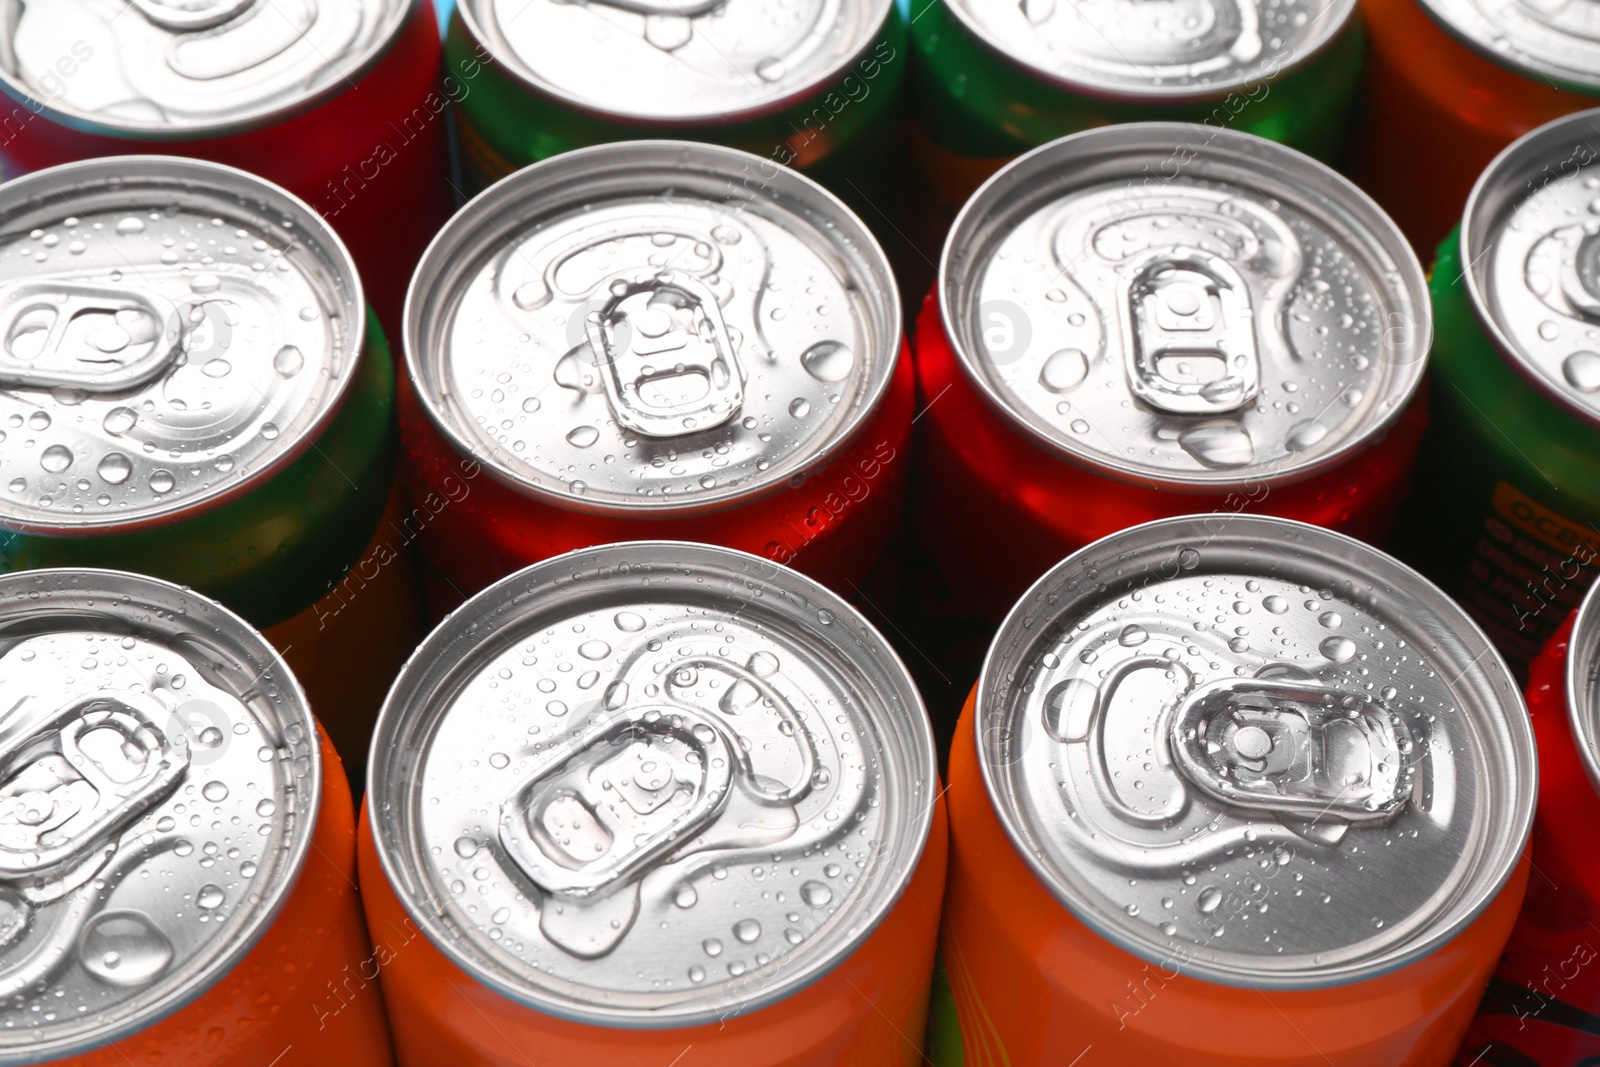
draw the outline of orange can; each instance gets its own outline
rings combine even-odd
[[[407,664],[380,715],[361,836],[361,880],[369,923],[380,941],[399,941],[380,972],[401,1065],[553,1065],[782,1065],[919,1063],[946,860],[945,825],[929,723],[903,665],[866,620],[816,582],[750,554],[689,543],[645,542],[582,550],[535,565],[488,588],[447,619]]]
[[[1361,117],[1351,145],[1352,169],[1360,184],[1391,214],[1425,261],[1460,219],[1473,183],[1496,155],[1523,134],[1554,119],[1600,104],[1600,39],[1579,21],[1588,12],[1584,5],[1478,4],[1471,0],[1361,0],[1368,36]]]
[[[1003,624],[958,729],[950,761],[951,861],[941,945],[949,982],[934,1003],[932,1063],[1285,1067],[1323,1062],[1374,1067],[1448,1064],[1523,900],[1536,773],[1532,733],[1517,689],[1494,648],[1461,610],[1414,572],[1370,547],[1323,529],[1276,518],[1213,515],[1170,519],[1130,529],[1086,547],[1043,577]]]
[[[376,971],[355,888],[355,821],[351,796],[338,757],[310,714],[300,688],[272,647],[242,619],[215,602],[169,583],[118,571],[54,569],[0,576],[0,681],[9,707],[0,730],[0,827],[0,1063],[94,1067],[259,1067],[270,1062],[386,1067],[393,1062]]]

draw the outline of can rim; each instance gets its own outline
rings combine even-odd
[[[1063,579],[1112,560],[1123,566],[1143,553],[1180,551],[1189,546],[1236,542],[1251,559],[1271,558],[1262,547],[1297,542],[1315,567],[1360,579],[1370,589],[1404,593],[1414,606],[1455,624],[1454,632],[1428,637],[1464,665],[1451,684],[1471,677],[1484,697],[1495,697],[1510,712],[1501,718],[1516,763],[1508,765],[1525,785],[1508,799],[1514,802],[1502,832],[1483,841],[1484,862],[1474,870],[1472,905],[1456,909],[1449,922],[1424,928],[1427,935],[1367,963],[1301,971],[1245,971],[1190,956],[1182,965],[1200,979],[1240,988],[1284,990],[1317,989],[1365,981],[1398,970],[1440,948],[1475,922],[1512,876],[1531,832],[1538,784],[1536,741],[1523,697],[1501,655],[1474,620],[1433,583],[1403,563],[1358,540],[1333,531],[1292,520],[1266,516],[1212,513],[1172,517],[1145,523],[1104,537],[1067,557],[1035,582],[1008,614],[985,657],[974,704],[976,716],[1006,696],[1008,663],[997,654],[1003,646],[1032,650],[1048,627],[1038,626],[1046,613],[1064,614],[1053,590]],[[1047,864],[1012,807],[999,801],[1007,793],[1005,772],[985,745],[982,729],[974,731],[974,744],[988,802],[1005,831],[1007,841],[1041,885],[1064,908],[1103,939],[1138,958],[1160,965],[1176,958],[1130,936],[1123,927],[1101,915],[1087,894],[1076,895]],[[1097,601],[1150,576],[1145,574],[1111,583]],[[1162,566],[1175,572],[1179,567],[1168,554]],[[1033,631],[1032,645],[1021,636]]]
[[[99,1028],[85,1038],[52,1045],[35,1043],[24,1046],[16,1060],[0,1051],[0,1064],[24,1065],[113,1046],[115,1041],[153,1026],[204,996],[244,960],[277,921],[297,886],[309,856],[321,812],[324,768],[320,743],[321,732],[302,687],[276,648],[249,622],[223,604],[189,588],[151,576],[105,568],[48,568],[0,574],[0,605],[13,603],[12,589],[37,582],[88,576],[102,583],[89,596],[128,596],[154,601],[157,594],[186,601],[184,620],[192,620],[200,611],[210,615],[220,634],[225,631],[231,645],[254,654],[250,666],[261,666],[256,679],[272,673],[284,699],[278,706],[297,717],[306,733],[307,787],[303,795],[307,803],[296,811],[305,814],[282,857],[284,876],[268,893],[240,937],[199,976],[137,1016]],[[178,626],[175,617],[171,635],[192,633],[193,625]],[[152,611],[150,619],[161,618],[160,611]]]
[[[1596,698],[1600,696],[1600,595],[1600,583],[1592,586],[1575,612],[1564,672],[1565,692],[1569,725],[1577,742],[1576,748],[1592,789],[1600,796],[1600,716]]]
[[[483,50],[525,90],[551,99],[579,114],[662,133],[682,130],[686,125],[727,127],[781,113],[820,93],[822,89],[839,79],[875,46],[895,10],[896,0],[870,0],[873,6],[870,32],[866,33],[860,47],[848,53],[787,93],[763,103],[733,110],[721,109],[689,112],[667,117],[646,115],[598,106],[539,76],[515,55],[515,51],[508,46],[509,57],[501,54],[502,37],[492,43],[475,9],[483,0],[457,0],[454,16],[461,19],[473,43]]]
[[[273,206],[292,219],[297,232],[316,236],[318,257],[347,292],[350,356],[348,371],[323,401],[322,409],[297,440],[228,485],[199,497],[176,498],[168,508],[148,509],[135,516],[78,517],[58,520],[5,518],[5,527],[15,532],[73,538],[92,538],[164,527],[213,510],[258,489],[311,449],[343,408],[366,357],[368,314],[361,277],[343,240],[308,203],[278,185],[236,167],[181,156],[129,155],[91,158],[28,173],[0,185],[0,225],[7,205],[29,195],[34,186],[45,185],[52,192],[38,199],[59,201],[69,195],[58,188],[58,181],[86,177],[89,182],[126,184],[154,177],[160,182],[204,182],[204,194],[211,197],[227,192],[280,201]]]
[[[786,491],[795,477],[810,476],[848,448],[865,430],[889,392],[904,345],[902,311],[897,282],[882,247],[865,223],[832,192],[802,173],[738,149],[705,143],[674,140],[630,140],[578,148],[530,165],[498,181],[467,202],[432,238],[410,279],[403,312],[402,343],[408,376],[430,424],[459,455],[473,459],[496,481],[519,495],[565,511],[599,516],[677,519],[729,511]],[[703,163],[705,176],[724,179],[754,165],[774,168],[776,174],[759,182],[763,189],[778,185],[834,224],[833,232],[860,250],[859,267],[878,274],[882,352],[875,353],[874,378],[866,384],[853,417],[823,447],[811,451],[788,478],[770,479],[707,500],[687,503],[665,497],[642,497],[618,503],[560,491],[506,468],[457,427],[439,402],[438,383],[433,380],[449,341],[435,354],[429,328],[444,304],[440,296],[468,275],[463,264],[480,262],[489,243],[513,244],[516,230],[535,219],[561,213],[579,203],[623,190],[658,171],[686,174],[694,163]],[[526,205],[544,196],[548,206],[529,212]],[[598,185],[601,176],[612,176],[611,185]],[[615,159],[642,154],[646,159]]]
[[[305,114],[352,87],[374,69],[403,34],[413,10],[429,7],[431,0],[400,0],[391,13],[392,24],[348,70],[339,71],[340,77],[311,93],[298,95],[292,100],[278,105],[255,109],[225,121],[174,129],[155,123],[107,122],[94,116],[50,104],[34,96],[0,65],[0,91],[37,116],[43,116],[58,125],[92,135],[131,140],[178,143],[247,134]]]
[[[1500,151],[1476,179],[1465,205],[1456,237],[1463,266],[1462,279],[1477,322],[1504,362],[1529,384],[1569,414],[1593,426],[1600,426],[1600,411],[1583,406],[1532,365],[1500,325],[1493,311],[1481,266],[1487,259],[1506,216],[1529,197],[1527,184],[1516,180],[1527,175],[1518,168],[1528,157],[1547,158],[1553,146],[1574,143],[1573,128],[1583,125],[1591,132],[1586,139],[1600,161],[1600,107],[1563,116],[1530,130]]]
[[[1426,276],[1414,251],[1395,223],[1367,193],[1324,164],[1296,150],[1255,135],[1185,123],[1149,122],[1098,127],[1072,134],[1022,154],[986,180],[958,212],[941,252],[937,288],[941,325],[966,380],[1009,427],[1058,458],[1095,474],[1122,483],[1180,493],[1214,493],[1246,485],[1282,486],[1305,480],[1342,464],[1377,440],[1407,409],[1421,385],[1434,333]],[[1396,397],[1382,416],[1367,423],[1337,448],[1312,461],[1215,471],[1165,471],[1155,474],[1078,446],[1070,436],[1051,432],[1018,414],[979,368],[957,313],[964,313],[972,280],[967,272],[999,239],[987,215],[1001,211],[1012,220],[1066,192],[1121,178],[1135,181],[1141,152],[1167,151],[1173,159],[1186,152],[1180,169],[1195,160],[1221,161],[1260,180],[1273,177],[1269,191],[1315,221],[1341,223],[1329,228],[1343,240],[1359,233],[1386,258],[1393,275],[1389,296],[1405,301],[1405,343],[1387,361],[1399,369],[1387,390]],[[1320,204],[1294,195],[1303,187],[1325,195]],[[1061,175],[1039,192],[1038,176]],[[1145,167],[1145,181],[1170,181],[1178,175],[1152,178]],[[1332,219],[1329,209],[1338,209],[1346,218]]]
[[[419,708],[458,688],[469,676],[478,650],[508,627],[502,621],[469,651],[450,648],[461,640],[455,630],[479,630],[476,619],[492,616],[483,607],[515,606],[524,618],[543,602],[572,597],[571,584],[582,579],[592,588],[608,575],[616,577],[618,564],[635,564],[626,555],[655,551],[672,554],[673,567],[681,570],[690,559],[704,572],[730,579],[738,566],[753,567],[803,593],[809,607],[822,607],[868,642],[888,678],[899,685],[898,702],[907,710],[913,737],[903,737],[910,763],[927,774],[927,800],[903,832],[908,844],[893,892],[881,894],[869,915],[827,955],[737,1005],[740,1012],[772,1006],[814,984],[860,948],[901,902],[919,870],[932,830],[939,792],[934,740],[923,700],[898,653],[859,611],[817,581],[784,566],[743,551],[695,542],[652,540],[614,543],[571,551],[531,565],[498,581],[448,615],[407,659],[380,709],[369,751],[369,779],[378,792],[364,810],[402,810],[399,801],[386,808],[382,790],[395,777],[388,773],[403,738],[418,739],[418,732],[403,733],[405,720],[419,718]],[[443,934],[438,915],[421,913],[415,903],[431,894],[403,861],[411,843],[390,840],[400,832],[372,817],[370,829],[383,877],[403,908],[438,951],[463,972],[520,1005],[572,1022],[631,1030],[659,1030],[697,1026],[727,1019],[726,1006],[658,1016],[632,1009],[579,1008],[574,1002],[519,986],[486,967]],[[580,562],[589,564],[588,577],[580,570],[564,581],[559,575]]]
[[[1592,95],[1600,92],[1600,69],[1592,71],[1576,67],[1563,68],[1553,64],[1543,64],[1514,45],[1504,50],[1495,48],[1464,26],[1456,24],[1444,11],[1440,0],[1415,0],[1431,21],[1457,43],[1481,58],[1488,60],[1498,67],[1525,78],[1544,81],[1561,91]],[[1478,5],[1469,1],[1469,6],[1483,21],[1484,25],[1491,28],[1495,25]]]
[[[1186,104],[1221,98],[1243,87],[1271,83],[1291,75],[1329,48],[1352,23],[1357,7],[1357,0],[1332,0],[1323,13],[1334,16],[1300,47],[1295,50],[1294,61],[1269,73],[1251,72],[1189,90],[1150,84],[1139,86],[1065,75],[1059,71],[1046,69],[1012,52],[1007,45],[964,9],[965,0],[928,0],[930,5],[940,2],[964,29],[1004,63],[1025,74],[1038,78],[1057,90],[1104,100],[1142,104]]]

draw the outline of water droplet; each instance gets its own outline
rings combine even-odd
[[[207,361],[201,368],[203,374],[212,378],[221,378],[227,376],[232,370],[231,364],[226,360],[218,358]]]
[[[1119,644],[1125,647],[1134,647],[1144,644],[1149,638],[1148,632],[1141,626],[1134,624],[1129,624],[1119,633],[1118,640]]]
[[[319,308],[313,305],[308,305],[300,308],[297,314],[300,320],[308,322],[314,321],[318,318],[320,313]]]
[[[224,891],[219,887],[213,884],[206,884],[200,888],[196,896],[196,902],[201,908],[214,909],[221,907],[225,901]]]
[[[114,911],[100,914],[90,919],[79,939],[80,960],[91,975],[107,984],[126,987],[142,985],[154,979],[164,971],[173,957],[173,946],[149,918],[137,911]]]
[[[841,342],[829,340],[815,343],[801,355],[801,364],[812,377],[824,382],[837,382],[845,380],[850,374],[856,361],[851,348]]]
[[[587,483],[581,480],[574,480],[569,485],[569,492],[575,495],[582,495],[586,494],[588,488]]]
[[[1070,348],[1060,350],[1052,354],[1042,366],[1039,377],[1040,383],[1048,389],[1057,392],[1067,392],[1081,383],[1088,374],[1088,361],[1086,356],[1080,349]]]
[[[604,641],[597,639],[592,639],[582,643],[578,649],[579,654],[588,660],[600,660],[611,654],[611,647]]]
[[[1196,903],[1198,910],[1203,914],[1209,914],[1215,911],[1221,904],[1223,895],[1216,887],[1208,886],[1199,892]]]
[[[255,810],[256,814],[263,818],[271,816],[276,810],[276,803],[270,798],[264,798],[257,803]]]
[[[1033,25],[1039,25],[1049,20],[1055,12],[1055,0],[1021,0],[1020,7],[1026,19]]]
[[[1044,721],[1046,729],[1054,738],[1067,744],[1086,739],[1100,693],[1099,688],[1087,680],[1073,677],[1060,682],[1047,693],[1044,708]]]
[[[220,729],[214,726],[208,726],[200,731],[195,740],[197,746],[204,749],[213,749],[220,745],[224,739],[224,735]]]
[[[760,61],[756,66],[756,73],[763,81],[774,82],[781,80],[787,73],[786,63],[779,57],[770,57]]]
[[[276,424],[271,422],[268,422],[263,424],[259,432],[262,438],[269,441],[274,440],[279,436],[280,431]]]
[[[720,955],[723,949],[722,943],[717,938],[708,938],[702,942],[702,947],[706,954],[713,957]]]
[[[803,398],[796,398],[789,404],[788,411],[795,418],[802,419],[809,415],[811,408],[810,402]]]
[[[1364,393],[1361,389],[1354,387],[1349,387],[1340,394],[1341,401],[1348,407],[1353,408],[1358,406],[1364,398]]]
[[[1229,640],[1229,648],[1236,653],[1242,653],[1249,650],[1249,645],[1247,639],[1241,636],[1236,636]]]
[[[1342,617],[1338,612],[1329,611],[1321,614],[1318,620],[1320,625],[1329,629],[1336,629],[1342,625]]]
[[[774,674],[779,668],[780,662],[774,654],[764,650],[760,650],[752,654],[746,662],[746,668],[752,673],[759,677],[768,677]]]
[[[1393,686],[1384,686],[1380,691],[1380,697],[1386,701],[1393,701],[1398,695],[1398,690]]]
[[[1178,441],[1181,447],[1203,466],[1214,469],[1223,469],[1249,465],[1254,459],[1253,442],[1244,426],[1231,420],[1208,420],[1185,429],[1179,436]]]
[[[503,769],[509,765],[510,759],[507,753],[497,752],[490,755],[488,761],[491,767],[495,769]]]
[[[637,632],[643,629],[646,621],[638,614],[627,611],[621,611],[614,616],[613,621],[618,630],[625,632]]]
[[[541,402],[538,397],[529,397],[522,402],[521,409],[527,413],[535,413],[541,408]]]
[[[210,293],[219,290],[222,282],[217,275],[212,273],[201,273],[193,276],[190,281],[190,288],[197,293]]]
[[[201,792],[205,799],[214,803],[224,801],[229,795],[228,785],[218,780],[213,780],[203,786]]]
[[[604,692],[602,700],[603,705],[606,710],[616,710],[626,705],[629,697],[629,688],[626,682],[618,680],[609,684]]]
[[[157,469],[151,473],[148,483],[152,491],[158,494],[163,494],[172,490],[175,485],[175,479],[171,472],[165,469]]]
[[[1324,640],[1319,647],[1322,654],[1328,659],[1336,663],[1347,663],[1356,656],[1356,646],[1350,639],[1340,636],[1333,636]]]
[[[73,458],[71,451],[64,446],[57,444],[46,448],[40,457],[40,464],[45,471],[52,473],[59,473],[72,466]]]
[[[677,907],[685,909],[695,906],[698,900],[698,893],[692,885],[686,883],[679,886],[674,893],[673,902]]]
[[[736,923],[733,928],[733,933],[738,940],[747,944],[756,941],[761,933],[760,923],[752,919],[744,919]]]
[[[1270,613],[1282,615],[1289,609],[1289,603],[1283,596],[1271,595],[1263,599],[1263,605]]]
[[[1070,424],[1070,428],[1073,432],[1081,435],[1087,433],[1090,429],[1090,424],[1085,420],[1080,418],[1073,420]]]
[[[1292,427],[1287,434],[1285,444],[1288,451],[1297,452],[1308,450],[1326,437],[1329,429],[1315,420],[1306,420]]]
[[[698,983],[704,981],[706,974],[705,969],[701,966],[697,964],[692,966],[688,970],[688,976],[692,982]]]
[[[138,419],[137,412],[130,408],[123,406],[113,408],[107,412],[102,421],[102,427],[109,434],[119,436],[125,434],[134,427]]]
[[[1560,335],[1560,327],[1554,320],[1545,320],[1538,326],[1537,331],[1540,338],[1547,341],[1553,341]]]
[[[814,908],[824,907],[833,900],[833,892],[830,887],[822,883],[814,881],[807,881],[802,886],[800,892],[802,898],[806,904]]]
[[[275,355],[273,361],[273,370],[281,377],[286,378],[293,377],[304,367],[304,356],[301,350],[296,346],[291,344],[282,346]]]
[[[1565,380],[1575,388],[1586,393],[1600,390],[1600,354],[1590,350],[1581,350],[1572,353],[1565,358],[1562,367]]]
[[[461,836],[455,840],[453,847],[454,851],[460,858],[469,859],[476,855],[480,848],[478,841],[470,836]]]
[[[131,215],[120,220],[116,225],[115,229],[118,234],[125,235],[133,235],[143,232],[145,228],[144,221]]]

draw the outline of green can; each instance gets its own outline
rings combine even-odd
[[[1476,183],[1461,224],[1441,245],[1430,283],[1435,323],[1429,427],[1397,538],[1398,553],[1456,597],[1521,671],[1585,594],[1600,565],[1600,136],[1600,109],[1559,119],[1522,137],[1497,157]]]
[[[1181,0],[1175,3],[1143,3],[1136,0],[1025,0],[1011,4],[985,0],[912,0],[912,153],[919,243],[936,248],[954,215],[979,184],[1017,155],[1068,134],[1115,123],[1173,120],[1257,134],[1335,164],[1340,154],[1358,79],[1364,42],[1355,0]],[[1168,178],[1186,161],[1175,154]]]
[[[276,640],[316,700],[325,644],[365,613],[363,641],[390,638],[410,649],[403,610],[343,611],[351,570],[369,553],[391,500],[396,462],[393,366],[348,253],[334,232],[303,202],[270,183],[233,168],[187,159],[147,156],[90,160],[41,171],[0,186],[0,570],[97,566],[141,573],[186,585],[223,602]],[[385,670],[361,648],[347,648],[346,677]],[[337,742],[351,710],[319,708]],[[389,674],[360,695],[373,713]],[[344,703],[354,690],[343,680],[332,689]]]
[[[454,95],[468,196],[516,169],[575,148],[622,140],[672,138],[712,142],[754,153],[769,166],[752,166],[745,182],[753,188],[772,176],[771,163],[798,168],[853,204],[871,225],[894,216],[891,176],[901,156],[900,91],[907,69],[905,20],[891,0],[594,0],[461,0],[449,22],[446,44],[447,69],[458,84]]]

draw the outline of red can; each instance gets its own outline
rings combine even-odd
[[[244,0],[210,0],[192,4],[140,3],[106,6],[82,0],[26,5],[0,32],[0,84],[9,98],[0,119],[0,163],[8,176],[91,157],[156,152],[186,155],[239,167],[279,184],[312,205],[331,222],[355,255],[368,294],[387,330],[396,329],[411,269],[451,209],[445,104],[465,97],[480,68],[472,61],[440,83],[441,45],[432,0],[355,0],[290,8]]]
[[[1600,1062],[1600,853],[1594,848],[1593,831],[1600,819],[1600,606],[1593,589],[1580,607],[1550,640],[1532,666],[1526,696],[1538,746],[1539,796],[1533,831],[1534,866],[1524,907],[1457,1061],[1481,1067],[1563,1067]]]
[[[565,153],[508,177],[465,206],[432,244],[412,283],[404,341],[411,385],[400,394],[402,440],[413,496],[429,515],[418,540],[445,593],[459,599],[524,566],[579,547],[648,537],[713,542],[788,564],[851,596],[863,583],[899,524],[915,386],[893,276],[881,250],[859,218],[810,178],[736,150],[685,142],[623,142]]]
[[[1032,581],[1064,556],[1101,537],[1141,522],[1191,512],[1265,512],[1373,539],[1382,538],[1403,490],[1426,416],[1415,400],[1432,331],[1422,270],[1397,229],[1362,192],[1308,156],[1250,135],[1174,124],[1135,124],[1098,129],[1057,141],[1018,159],[981,188],[959,216],[944,251],[942,279],[926,303],[913,341],[922,401],[912,535],[937,573],[912,587],[913,616],[974,637],[970,654]],[[951,698],[963,696],[971,676],[947,678]]]

